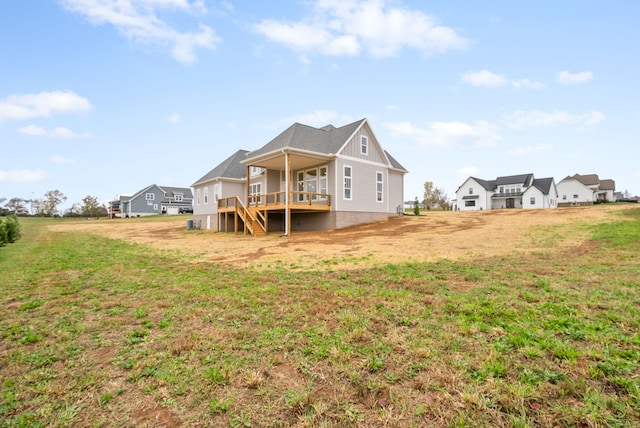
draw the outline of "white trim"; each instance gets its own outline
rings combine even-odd
[[[345,200],[349,200],[349,201],[353,199],[353,167],[349,165],[343,165],[342,184],[342,199]],[[350,171],[350,175],[348,176],[349,180],[349,196],[348,199],[345,195],[345,191],[347,190],[346,183],[346,168],[349,168]]]
[[[385,198],[384,197],[384,173],[381,171],[376,171],[375,174],[375,201],[378,203],[384,203]],[[378,181],[378,175],[380,175],[382,181]],[[380,184],[380,189],[378,192],[378,184]],[[378,193],[380,193],[380,199],[378,199]]]
[[[336,158],[346,161],[350,161],[384,168],[387,169],[393,169],[395,168],[391,168],[389,164],[385,164],[380,162],[373,161],[366,159],[344,155],[336,155]],[[402,170],[398,170],[396,171],[407,172],[403,170]]]

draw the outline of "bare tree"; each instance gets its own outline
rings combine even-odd
[[[433,182],[429,181],[424,183],[424,197],[423,202],[425,206],[429,209],[433,207],[439,207],[443,209],[449,208],[449,201],[447,196],[443,189],[436,187]]]
[[[42,207],[41,211],[42,215],[52,217],[58,215],[58,206],[68,199],[63,193],[58,190],[50,190],[45,193],[45,198]]]
[[[30,214],[26,206],[29,201],[19,198],[11,198],[4,206],[13,214],[19,216],[24,216]]]

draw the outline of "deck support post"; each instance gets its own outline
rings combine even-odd
[[[289,236],[290,232],[290,223],[291,219],[290,212],[290,176],[289,153],[285,152],[285,198],[285,225],[284,236]]]

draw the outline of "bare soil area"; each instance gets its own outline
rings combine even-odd
[[[434,261],[443,259],[456,260],[509,254],[547,251],[551,248],[561,247],[578,252],[581,247],[588,244],[589,233],[576,233],[575,224],[588,225],[616,219],[614,211],[639,207],[628,205],[609,204],[585,207],[574,207],[540,210],[506,210],[463,212],[439,211],[427,212],[420,216],[405,216],[393,217],[388,220],[334,231],[318,232],[293,232],[288,238],[275,233],[264,238],[196,230],[186,230],[186,216],[169,216],[154,218],[75,221],[51,226],[54,231],[86,232],[162,249],[179,250],[197,262],[210,261],[244,267],[266,268],[278,265],[303,268],[325,266],[337,269],[383,263]],[[568,224],[573,232],[568,233]]]

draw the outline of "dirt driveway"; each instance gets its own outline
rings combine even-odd
[[[51,226],[54,230],[87,232],[163,249],[177,249],[191,257],[194,262],[211,261],[239,266],[266,268],[279,264],[285,267],[298,267],[302,268],[326,266],[335,269],[384,263],[450,260],[523,252],[547,251],[551,247],[581,247],[589,238],[586,232],[576,233],[575,224],[590,224],[615,219],[614,211],[638,207],[631,205],[600,205],[596,206],[537,210],[507,210],[464,212],[428,212],[418,217],[412,216],[393,217],[388,220],[330,232],[294,232],[288,237],[273,235],[257,238],[246,236],[186,229],[186,216],[169,216],[150,219],[85,220]],[[569,224],[572,232],[568,233]]]

